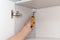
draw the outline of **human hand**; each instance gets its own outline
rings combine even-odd
[[[24,27],[27,27],[25,28],[31,31],[33,30],[35,24],[36,23],[32,24],[32,19],[30,18],[26,23]]]

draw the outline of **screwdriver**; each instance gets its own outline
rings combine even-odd
[[[35,22],[35,17],[34,16],[35,12],[33,12],[33,14],[31,18],[32,18],[32,23],[31,28],[34,26]]]

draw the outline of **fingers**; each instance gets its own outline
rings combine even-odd
[[[32,19],[29,19],[26,24],[28,27],[32,27],[31,26],[32,22],[31,24]]]
[[[29,22],[31,25],[31,19],[32,18],[28,19],[24,26],[26,26]]]
[[[27,23],[27,24],[30,28],[34,28],[35,22],[30,18]],[[33,21],[33,22],[32,23],[32,21]]]
[[[25,26],[27,29],[32,31],[34,28],[35,22],[31,20],[33,19],[31,18],[26,22]]]

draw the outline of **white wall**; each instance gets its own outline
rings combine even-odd
[[[44,38],[48,38],[46,40],[49,38],[56,38],[60,38],[60,6],[54,6],[56,7],[51,7],[39,9],[37,9],[37,11],[35,15],[36,20],[35,18],[36,22],[36,37],[38,38],[42,38],[42,40],[44,40]],[[50,39],[48,40],[52,40],[54,39]],[[56,40],[57,40],[58,39],[56,39]]]

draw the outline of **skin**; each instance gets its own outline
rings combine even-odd
[[[20,31],[16,34],[8,39],[9,40],[25,40],[25,39],[28,35],[33,29],[34,27],[31,28],[31,24],[33,27],[34,25],[32,25],[32,20],[33,19],[29,19],[28,21]]]

